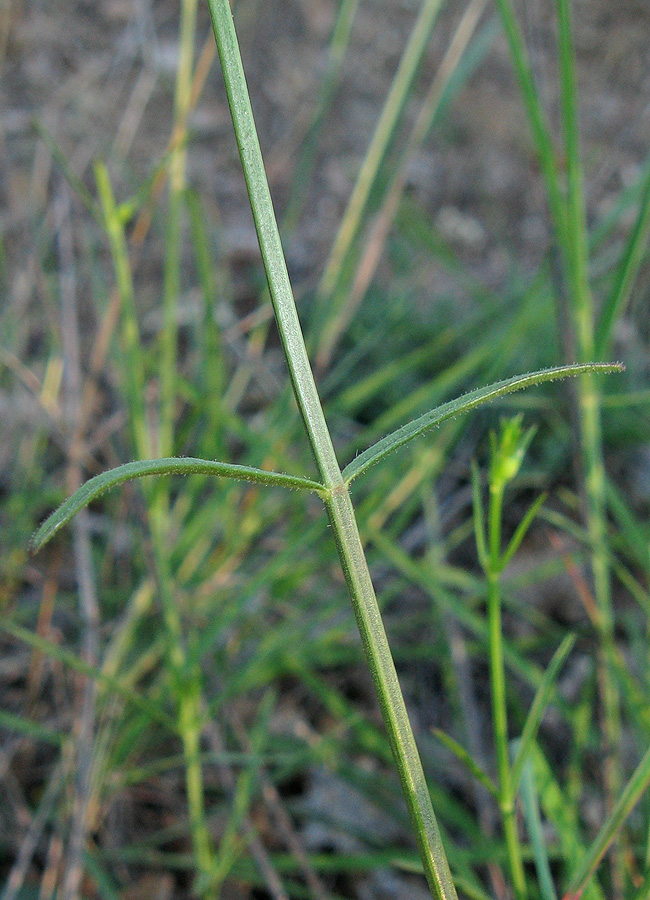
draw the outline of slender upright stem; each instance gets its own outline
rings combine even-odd
[[[610,812],[622,787],[622,775],[618,752],[621,735],[619,693],[613,673],[614,639],[614,618],[611,593],[611,579],[606,522],[606,482],[603,452],[600,390],[594,374],[584,374],[578,381],[578,402],[585,504],[585,516],[590,540],[594,595],[599,614],[601,686],[605,748],[604,782],[608,808]],[[577,107],[577,87],[570,4],[569,0],[556,0],[558,22],[560,75],[562,112],[567,163],[567,267],[574,319],[574,326],[579,362],[593,358],[595,350],[595,312],[588,271],[589,253]],[[622,858],[617,848],[612,857],[615,896],[622,896],[624,879]]]
[[[331,440],[310,366],[290,284],[257,136],[231,11],[228,0],[208,0],[233,122],[259,242],[279,331],[295,395],[323,483],[327,490],[325,502],[366,655],[395,758],[411,821],[416,834],[426,876],[433,895],[441,900],[456,900],[456,894],[388,643],[366,561],[350,497]]]
[[[147,504],[147,512],[157,584],[160,594],[168,647],[168,666],[179,698],[178,724],[184,752],[186,783],[193,846],[200,872],[207,874],[211,871],[212,844],[205,814],[202,770],[198,742],[202,717],[200,692],[186,689],[187,656],[183,641],[181,616],[174,597],[167,555],[167,499],[164,490],[143,486]],[[109,238],[117,286],[121,296],[123,320],[122,341],[126,361],[127,393],[132,422],[135,451],[140,459],[145,459],[152,454],[144,404],[144,375],[141,361],[140,340],[134,302],[132,280],[124,228],[116,207],[107,171],[104,166],[97,165],[96,176],[106,231]],[[203,894],[207,900],[213,896],[210,889]]]
[[[317,312],[322,315],[324,306],[332,303],[332,298],[343,266],[361,226],[363,214],[367,207],[373,186],[400,117],[403,113],[406,99],[421,62],[441,5],[441,0],[423,0],[418,16],[412,28],[411,33],[365,156],[317,290],[316,300]],[[329,339],[326,332],[324,338],[323,353],[327,356],[327,343]]]
[[[526,895],[526,887],[521,850],[515,814],[515,796],[513,790],[508,738],[506,687],[503,647],[499,575],[501,568],[501,535],[503,492],[503,483],[491,484],[488,517],[489,562],[487,571],[489,651],[491,692],[494,734],[498,773],[499,803],[507,849],[511,877],[516,898],[522,900]]]
[[[560,245],[564,246],[566,227],[565,203],[560,183],[554,145],[550,128],[539,99],[532,68],[523,35],[513,8],[512,0],[496,0],[508,43],[518,85],[526,110],[538,155],[547,195],[547,200]]]
[[[588,276],[588,245],[577,102],[577,84],[572,29],[570,0],[556,0],[558,23],[558,53],[566,167],[566,191],[562,190],[551,132],[537,92],[524,40],[516,18],[511,0],[496,0],[509,44],[514,67],[537,150],[568,289],[578,362],[594,359],[597,349],[594,307]],[[614,623],[611,595],[611,579],[606,526],[606,484],[602,442],[601,398],[597,380],[593,374],[584,374],[579,380],[577,388],[577,418],[579,422],[585,516],[591,547],[591,562],[595,600],[599,613],[601,688],[606,749],[605,780],[610,809],[622,783],[621,766],[615,749],[620,745],[621,726],[618,689],[613,675]],[[620,853],[613,854],[617,895],[621,896]]]
[[[192,92],[196,19],[198,0],[182,0],[179,40],[179,56],[175,87],[174,114],[174,132],[177,138],[169,165],[169,208],[167,222],[164,282],[162,345],[160,369],[160,418],[158,451],[161,457],[173,455],[177,370],[177,314],[180,285],[182,223],[187,157],[185,142],[182,138],[192,104]],[[168,626],[173,677],[178,681],[178,722],[183,748],[187,799],[193,848],[199,869],[204,875],[210,873],[213,866],[213,846],[205,811],[204,784],[199,742],[203,721],[200,682],[187,675],[188,663],[183,638],[180,615],[177,611],[165,549],[167,541],[169,496],[165,486],[161,485],[151,498],[149,505],[149,518],[160,583]],[[202,892],[206,900],[217,895],[211,885]]]
[[[412,824],[414,829],[428,882],[433,894],[441,900],[457,898],[419,756],[378,606],[348,489],[343,484],[340,489],[332,492],[325,502],[366,656],[391,745]]]
[[[177,365],[177,312],[180,287],[181,225],[184,190],[186,181],[186,146],[181,137],[187,125],[187,118],[192,102],[192,78],[197,4],[198,0],[182,0],[179,42],[179,58],[175,89],[175,133],[179,137],[172,153],[169,168],[169,205],[167,227],[164,280],[162,350],[160,365],[161,405],[159,445],[158,452],[162,458],[173,455]]]

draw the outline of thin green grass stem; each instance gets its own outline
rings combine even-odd
[[[546,189],[550,211],[558,236],[558,242],[561,248],[565,246],[566,217],[564,197],[559,176],[554,145],[550,128],[540,100],[524,38],[513,7],[510,0],[496,0],[508,43],[518,85],[528,117]]]
[[[212,398],[207,411],[209,418],[208,434],[203,438],[202,456],[208,453],[220,459],[224,456],[223,438],[229,416],[223,398],[226,381],[226,372],[221,332],[215,320],[216,309],[219,296],[231,298],[231,287],[220,258],[215,272],[208,239],[208,231],[200,201],[195,192],[185,191],[193,246],[204,305],[203,316],[198,337],[201,361],[201,380],[206,392]]]
[[[605,302],[596,333],[596,358],[603,358],[610,347],[615,325],[628,305],[641,264],[647,253],[650,230],[650,167],[643,180],[639,209],[637,218],[618,271],[614,289]]]
[[[186,141],[179,138],[172,152],[169,167],[169,204],[167,227],[164,278],[162,342],[160,362],[160,392],[161,396],[160,425],[158,456],[165,457],[173,455],[177,370],[177,311],[180,285],[181,232],[186,176]],[[175,89],[174,116],[174,133],[180,135],[184,133],[192,100],[192,83],[197,0],[182,0],[179,45],[179,58]]]
[[[503,655],[500,588],[498,574],[491,573],[488,578],[488,637],[493,723],[498,772],[499,804],[507,850],[511,878],[516,898],[520,900],[526,896],[526,889],[521,850],[515,814],[515,800],[512,789],[512,779],[508,743],[507,716],[504,660]]]
[[[167,552],[168,527],[166,508],[166,494],[158,491],[148,505],[148,517],[157,583],[162,603],[163,619],[167,630],[168,655],[172,692],[178,705],[177,716],[178,728],[183,748],[185,767],[185,779],[192,845],[199,874],[204,875],[211,871],[213,862],[213,845],[206,818],[204,783],[199,742],[203,719],[201,683],[197,673],[191,673],[183,638],[181,618],[174,594],[172,577],[169,567]],[[202,894],[205,900],[213,900],[217,895],[208,886]]]
[[[593,302],[588,275],[588,245],[578,119],[576,75],[571,32],[570,10],[568,0],[556,0],[559,23],[559,57],[561,81],[561,102],[567,170],[567,187],[566,216],[567,226],[565,248],[569,263],[567,273],[575,318],[576,336],[582,357],[592,359],[594,350],[594,315]]]
[[[498,775],[499,803],[513,887],[517,900],[522,900],[527,896],[521,849],[517,827],[508,737],[507,706],[501,611],[501,594],[499,580],[501,568],[501,522],[504,485],[491,484],[488,517],[489,565],[486,573],[487,581],[488,638],[493,724]]]
[[[405,106],[409,92],[420,65],[441,5],[441,0],[424,0],[414,25],[365,156],[324,270],[316,295],[316,325],[320,325],[352,246],[357,236],[378,172]]]
[[[362,302],[376,269],[391,226],[396,216],[406,187],[408,165],[432,128],[451,95],[471,73],[482,58],[491,42],[491,29],[486,31],[487,39],[477,41],[478,52],[466,53],[467,49],[488,0],[472,0],[466,10],[430,85],[406,144],[390,173],[382,202],[366,241],[351,286],[346,286],[344,278],[337,277],[338,289],[332,284],[331,304],[338,312],[325,323],[320,338],[316,364],[318,372],[329,364],[336,345],[356,310]],[[341,235],[347,218],[347,211],[338,234]],[[347,253],[352,243],[353,234],[347,246]]]
[[[178,723],[183,745],[183,752],[188,810],[193,848],[199,871],[203,874],[212,871],[214,855],[212,839],[208,828],[205,807],[204,783],[201,756],[200,740],[203,721],[200,683],[193,679],[182,690],[179,700]],[[202,896],[215,896],[214,892],[206,893]]]
[[[135,451],[141,459],[151,457],[151,451],[144,404],[145,392],[145,377],[142,359],[139,327],[136,315],[133,282],[124,228],[116,205],[108,171],[104,163],[95,163],[95,176],[104,226],[109,242],[116,284],[122,307],[121,347],[124,361],[125,384],[124,388],[129,409]]]
[[[596,341],[595,312],[588,275],[589,245],[586,221],[577,103],[577,85],[572,30],[570,0],[557,0],[561,111],[567,172],[565,193],[561,187],[550,129],[539,98],[523,38],[510,0],[497,0],[509,45],[515,71],[539,158],[558,245],[563,258],[579,362],[594,358],[597,349],[603,350],[613,324],[608,318]],[[585,517],[590,541],[594,596],[599,615],[601,687],[606,750],[605,785],[610,810],[621,786],[622,778],[615,748],[620,746],[621,725],[618,691],[613,675],[614,627],[611,594],[611,579],[606,526],[606,482],[602,446],[601,397],[596,376],[586,373],[578,380],[577,399],[585,504]],[[627,289],[626,272],[623,267],[619,289],[612,308],[621,306],[625,302]],[[615,854],[615,868],[619,869],[617,892],[620,892],[621,876]],[[645,229],[643,209],[639,228]],[[630,272],[637,263],[632,254]]]
[[[411,820],[413,824],[428,881],[434,895],[441,898],[456,896],[425,779],[374,591],[348,490],[343,486],[326,500],[326,506],[362,640],[397,767]]]
[[[614,619],[611,594],[611,581],[606,520],[606,481],[603,454],[600,393],[597,380],[592,374],[586,374],[578,380],[578,399],[587,527],[592,550],[591,559],[595,600],[599,616],[601,687],[605,744],[605,790],[610,811],[622,787],[622,773],[618,755],[621,739],[620,700],[613,673],[614,639]],[[567,165],[567,237],[568,277],[574,317],[577,351],[582,362],[593,357],[595,346],[595,319],[593,299],[588,278],[588,244],[577,104],[577,90],[570,4],[569,0],[556,0],[558,23],[561,103]],[[613,853],[615,892],[620,895],[623,883],[623,867],[619,853]]]
[[[289,280],[257,136],[230,6],[228,0],[208,0],[230,108],[259,242],[279,331],[296,398],[323,483],[327,489],[326,506],[385,724],[388,731],[409,813],[417,838],[426,877],[433,895],[441,900],[453,900],[457,897],[389,647],[359,534],[352,503],[334,451],[309,362]]]
[[[483,509],[477,467],[472,467],[474,526],[478,556],[487,582],[488,649],[494,736],[498,775],[498,798],[513,889],[516,900],[525,900],[527,893],[522,851],[516,818],[516,786],[510,757],[505,670],[505,659],[501,612],[502,604],[500,579],[501,574],[521,543],[542,502],[535,502],[523,518],[505,550],[502,552],[502,517],[504,492],[507,484],[516,477],[535,430],[532,428],[525,432],[522,428],[522,415],[502,420],[499,434],[490,433],[489,498],[486,523]]]
[[[282,221],[282,228],[290,232],[294,229],[303,209],[307,183],[313,167],[319,133],[340,81],[340,75],[356,17],[359,0],[341,0],[336,20],[333,29],[325,72],[321,80],[312,120],[303,142],[302,150],[293,175],[291,193]]]
[[[579,900],[605,854],[621,831],[625,821],[650,783],[650,749],[645,753],[600,830],[596,838],[574,872],[569,888],[564,896],[564,900]]]
[[[528,760],[523,767],[521,781],[521,793],[525,819],[532,845],[540,892],[542,900],[558,900],[549,863],[548,855],[539,808],[539,800],[536,788],[532,763]]]
[[[192,102],[193,65],[196,27],[197,0],[183,0],[181,7],[178,65],[175,88],[174,111],[174,132],[179,138],[172,152],[169,167],[169,207],[167,221],[163,298],[163,321],[160,363],[160,413],[158,453],[162,458],[174,454],[174,435],[178,370],[177,353],[178,334],[177,313],[181,283],[180,276],[182,244],[182,216],[185,200],[187,149],[183,136]],[[203,774],[199,750],[199,742],[202,723],[202,704],[200,678],[190,678],[187,686],[188,667],[180,616],[174,595],[173,583],[167,560],[169,492],[164,482],[156,491],[149,494],[149,520],[163,603],[163,612],[169,635],[172,673],[178,695],[178,720],[184,755],[187,799],[193,848],[199,872],[208,873],[212,865],[213,847],[206,819]],[[206,898],[216,896],[210,889],[203,894]]]
[[[159,590],[166,633],[168,661],[173,690],[178,700],[177,720],[186,763],[185,775],[193,845],[199,870],[210,864],[211,842],[204,810],[202,769],[197,747],[197,731],[201,717],[201,705],[194,693],[187,693],[184,686],[187,663],[183,642],[181,618],[174,596],[167,557],[167,491],[152,488],[145,482],[143,491],[147,504],[147,513],[157,585]],[[150,455],[151,444],[144,405],[145,385],[139,330],[135,310],[132,275],[123,223],[115,203],[106,166],[97,164],[96,177],[105,227],[109,239],[116,281],[122,304],[122,341],[127,373],[126,392],[132,425],[135,451],[141,460]]]

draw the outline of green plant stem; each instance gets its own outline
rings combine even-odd
[[[567,172],[566,195],[561,188],[551,133],[538,96],[524,41],[510,0],[497,0],[517,77],[543,174],[549,206],[564,267],[571,304],[578,362],[594,358],[596,346],[594,305],[588,278],[588,242],[578,124],[577,91],[570,5],[570,0],[557,0],[561,102]],[[585,500],[585,517],[591,545],[591,560],[595,600],[599,613],[600,662],[601,676],[600,681],[606,749],[605,784],[610,809],[622,783],[622,777],[615,749],[620,745],[621,726],[618,691],[613,677],[614,625],[611,597],[611,583],[606,524],[606,483],[602,445],[601,398],[597,381],[593,374],[584,374],[578,381],[577,400]],[[601,337],[598,348],[602,348],[605,340]]]
[[[385,632],[362,545],[350,496],[334,451],[309,362],[289,280],[259,145],[230,7],[228,0],[208,0],[237,141],[279,331],[295,395],[323,483],[327,489],[325,502],[379,702],[394,753],[401,784],[417,839],[427,879],[432,892],[440,900],[456,900],[456,894]]]
[[[214,857],[212,839],[208,827],[205,809],[203,773],[200,754],[200,736],[203,720],[201,689],[198,673],[191,673],[183,638],[181,617],[172,590],[172,579],[167,556],[167,522],[162,520],[163,509],[154,496],[153,502],[148,505],[148,517],[157,583],[161,595],[163,615],[167,633],[169,666],[173,692],[178,703],[177,722],[182,744],[185,769],[185,780],[192,844],[198,870],[203,875],[209,875],[212,870]],[[207,900],[213,900],[217,896],[210,886],[206,888],[202,895]]]
[[[320,84],[319,93],[315,106],[312,120],[303,142],[302,150],[294,171],[291,193],[282,221],[282,231],[292,232],[302,212],[307,184],[315,158],[318,138],[322,124],[339,84],[346,52],[352,32],[360,0],[341,0],[331,37],[326,68]]]
[[[145,378],[140,349],[140,334],[136,315],[133,282],[124,230],[116,204],[107,168],[104,164],[98,162],[95,166],[95,176],[104,226],[109,241],[116,285],[121,303],[121,348],[124,359],[125,392],[130,411],[130,419],[135,451],[142,459],[151,456],[150,444],[145,411]]]
[[[515,814],[515,800],[512,790],[512,779],[508,745],[505,678],[505,673],[501,632],[501,602],[498,576],[494,574],[488,577],[488,617],[490,669],[493,722],[498,774],[499,804],[506,843],[511,876],[516,897],[520,900],[526,895],[525,882],[521,851]]]
[[[462,18],[427,92],[406,145],[392,168],[381,204],[372,227],[366,239],[351,285],[336,285],[344,262],[342,255],[328,298],[337,313],[324,324],[316,361],[317,371],[329,364],[336,345],[355,311],[361,303],[379,262],[381,250],[386,241],[389,229],[397,214],[407,181],[408,165],[432,128],[451,93],[450,87],[456,80],[459,86],[463,78],[458,78],[461,62],[466,59],[467,47],[488,0],[472,0]],[[475,47],[466,70],[472,70],[482,53],[475,53]],[[331,256],[319,290],[325,290],[327,272],[335,259]],[[337,242],[341,238],[350,210],[349,206],[337,237]],[[353,233],[348,240],[347,255],[354,237]],[[345,295],[345,304],[339,303],[339,294]],[[488,41],[479,41],[487,46]]]
[[[318,395],[298,318],[262,158],[230,8],[228,0],[208,0],[230,108],[250,202],[279,332],[294,392],[323,483],[329,489],[341,481],[341,475]]]
[[[511,0],[496,0],[508,43],[517,81],[529,121],[545,185],[549,207],[561,247],[565,246],[564,238],[566,227],[565,205],[558,172],[555,150],[550,128],[539,99],[532,68],[526,46]]]
[[[490,484],[490,498],[488,510],[488,542],[489,548],[488,565],[486,574],[488,591],[487,599],[491,693],[495,744],[498,774],[499,803],[507,849],[510,870],[515,896],[519,900],[526,898],[526,887],[521,850],[515,814],[515,798],[513,790],[512,773],[509,751],[506,692],[501,613],[501,597],[499,579],[501,568],[501,527],[502,521],[503,483]]]
[[[202,770],[198,748],[198,731],[202,713],[200,699],[195,692],[187,692],[184,686],[187,665],[180,614],[172,590],[172,581],[167,558],[167,500],[165,492],[151,488],[145,482],[143,490],[147,503],[147,516],[151,539],[154,566],[167,636],[168,660],[174,690],[178,692],[178,725],[184,752],[187,795],[193,846],[200,871],[209,871],[211,863],[211,840],[204,811]],[[127,373],[127,398],[132,423],[135,451],[141,460],[150,455],[150,441],[144,404],[144,378],[139,332],[135,310],[132,278],[124,229],[114,198],[106,166],[96,165],[96,177],[105,227],[109,239],[116,281],[122,304],[122,341]]]
[[[317,290],[316,301],[317,326],[321,325],[326,308],[330,305],[343,267],[361,226],[363,214],[367,206],[376,178],[399,119],[403,112],[410,89],[421,62],[441,5],[441,0],[423,0],[420,10],[401,60],[354,186]],[[331,339],[325,335],[325,343]]]
[[[182,0],[179,42],[179,58],[175,89],[174,133],[178,138],[171,155],[169,167],[169,207],[168,211],[164,279],[162,346],[160,365],[160,390],[161,396],[160,427],[158,455],[164,457],[173,455],[177,367],[177,309],[180,286],[181,220],[184,201],[183,196],[186,180],[186,142],[181,136],[185,131],[192,98],[192,76],[196,22],[197,0]]]
[[[188,809],[193,848],[199,871],[204,875],[212,872],[214,861],[213,846],[206,819],[203,774],[200,756],[201,752],[200,739],[203,721],[201,705],[200,681],[192,679],[187,687],[181,691],[178,716],[179,729],[182,739]],[[213,896],[216,892],[211,890],[203,896]]]
[[[174,433],[177,380],[177,314],[180,283],[182,220],[186,182],[186,142],[183,138],[191,105],[196,19],[198,0],[182,0],[179,39],[179,56],[174,99],[174,131],[178,139],[171,156],[169,170],[169,201],[165,256],[162,341],[160,367],[160,417],[158,451],[161,458],[174,454]],[[169,492],[164,482],[151,496],[149,506],[150,525],[164,601],[164,611],[171,643],[172,675],[178,682],[178,719],[184,755],[186,789],[193,848],[199,872],[209,873],[213,862],[213,846],[206,819],[203,774],[199,750],[202,713],[200,678],[190,678],[190,685],[186,686],[188,662],[183,640],[182,625],[173,593],[171,574],[168,570],[167,557]],[[213,890],[206,889],[204,897],[217,896]]]
[[[349,492],[342,484],[325,502],[366,656],[396,763],[410,818],[414,828],[427,879],[434,895],[440,898],[456,897],[421,763],[413,735],[365,557]]]
[[[622,775],[617,749],[620,745],[621,729],[618,689],[613,676],[614,636],[614,620],[611,595],[611,580],[606,523],[606,483],[603,453],[600,392],[596,378],[591,374],[584,374],[578,381],[578,398],[587,528],[590,540],[594,596],[599,615],[598,620],[600,644],[600,682],[605,742],[605,788],[609,812],[622,787]],[[558,22],[561,101],[567,163],[567,269],[573,308],[577,348],[580,361],[593,358],[595,346],[595,312],[588,274],[588,243],[576,97],[577,90],[570,4],[569,0],[556,0]],[[620,896],[623,889],[623,865],[618,852],[613,857],[615,893]]]

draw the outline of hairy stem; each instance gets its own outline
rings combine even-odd
[[[230,6],[228,0],[208,0],[229,103],[259,242],[279,331],[295,395],[323,483],[327,490],[325,502],[385,724],[388,731],[412,824],[416,833],[426,876],[433,894],[440,900],[456,900],[456,894],[388,643],[360,538],[353,508],[331,440],[309,362],[287,271],[253,117]]]

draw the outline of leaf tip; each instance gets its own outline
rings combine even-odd
[[[27,545],[27,551],[29,556],[32,557],[36,556],[42,547],[44,542],[40,537],[41,528],[39,528],[30,538]]]
[[[32,535],[27,546],[27,550],[30,557],[35,557],[49,541],[60,529],[65,524],[65,520],[54,521],[56,511],[46,518]]]
[[[600,363],[594,364],[594,368],[596,371],[600,370],[605,373],[618,373],[626,371],[626,365],[621,361],[615,361],[608,363]]]

